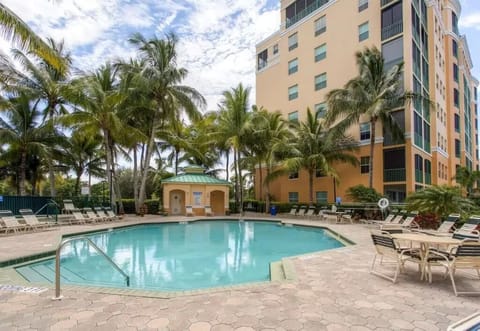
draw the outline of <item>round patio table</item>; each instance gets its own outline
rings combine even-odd
[[[437,236],[430,235],[419,233],[398,233],[396,234],[391,234],[392,238],[398,240],[409,241],[413,243],[420,243],[421,274],[421,278],[423,281],[425,274],[426,269],[428,262],[427,256],[428,257],[431,246],[436,245],[440,245],[455,246],[459,245],[462,241],[451,237]],[[431,274],[428,281],[431,282]]]

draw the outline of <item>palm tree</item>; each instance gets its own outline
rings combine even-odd
[[[316,116],[307,108],[307,117],[305,122],[301,122],[297,124],[293,124],[293,129],[295,137],[292,144],[291,156],[285,160],[285,167],[291,171],[297,171],[302,168],[307,170],[309,181],[309,200],[310,204],[314,204],[313,183],[314,174],[318,171],[327,176],[331,176],[337,179],[338,175],[332,165],[336,162],[346,162],[354,165],[358,165],[358,160],[352,153],[357,149],[357,145],[352,138],[344,134],[343,128],[336,127],[328,128],[323,120],[318,120]]]
[[[326,116],[328,126],[341,118],[339,125],[345,129],[354,124],[358,124],[361,117],[367,117],[371,125],[370,144],[369,187],[373,188],[374,160],[374,151],[376,135],[376,125],[379,120],[385,128],[391,131],[393,137],[398,140],[402,140],[404,135],[402,129],[391,115],[393,111],[405,106],[406,102],[414,97],[412,93],[404,92],[402,84],[403,62],[394,66],[385,73],[384,59],[380,51],[376,47],[355,53],[359,74],[359,76],[347,82],[343,89],[334,89],[328,93],[327,98],[328,110]]]
[[[0,3],[0,33],[5,39],[10,40],[17,46],[22,49],[32,53],[43,59],[57,69],[62,69],[65,65],[62,58],[58,56],[58,53],[56,52],[35,33],[26,23],[4,4]]]
[[[446,185],[438,186],[432,185],[420,191],[413,193],[406,198],[407,206],[409,210],[414,210],[425,213],[431,213],[435,214],[437,219],[445,218],[452,213],[470,214],[476,207],[475,204],[469,199],[462,197],[461,188],[457,186],[453,187]]]
[[[0,139],[2,143],[8,146],[7,150],[2,157],[18,163],[18,193],[21,195],[26,195],[26,190],[25,185],[27,174],[27,162],[29,157],[36,156],[43,160],[51,156],[52,148],[62,140],[63,136],[54,126],[52,121],[41,122],[41,113],[38,109],[38,103],[32,101],[29,96],[23,94],[9,100],[12,106],[7,111],[5,115],[7,120],[0,118]]]
[[[237,206],[239,206],[240,213],[243,215],[243,193],[242,170],[240,166],[242,156],[246,143],[246,135],[250,122],[251,113],[249,110],[248,103],[250,88],[245,88],[240,83],[237,87],[223,92],[223,98],[221,102],[221,107],[218,126],[215,136],[218,141],[224,141],[233,151],[233,162],[235,177],[235,197]]]
[[[459,185],[467,190],[467,196],[470,195],[475,184],[480,178],[480,171],[473,171],[466,167],[459,167],[457,168],[456,169],[456,173],[454,178]]]
[[[167,35],[166,39],[162,40],[155,37],[147,40],[140,34],[135,34],[129,41],[138,48],[138,60],[120,64],[130,84],[130,92],[139,97],[141,105],[136,113],[138,117],[148,118],[148,121],[143,120],[144,132],[147,137],[146,148],[140,168],[141,177],[138,198],[138,206],[143,205],[145,198],[145,192],[151,158],[156,148],[155,140],[158,130],[165,126],[167,122],[186,114],[192,121],[201,117],[198,107],[202,107],[206,104],[202,95],[195,89],[181,84],[186,77],[188,72],[185,68],[178,68],[177,63],[177,38],[174,34]]]
[[[69,53],[65,51],[63,42],[57,43],[52,39],[48,39],[48,44],[52,49],[62,60],[64,65],[61,69],[57,69],[41,58],[33,60],[20,50],[15,49],[12,51],[17,62],[21,65],[20,69],[6,57],[0,58],[0,81],[6,91],[17,94],[24,90],[46,107],[43,109],[44,119],[53,119],[58,115],[67,113],[65,106],[68,103],[65,97],[70,89],[69,82],[69,78],[71,62],[71,58]],[[52,158],[49,163],[50,192],[52,196],[56,195],[55,191],[54,168]]]
[[[270,207],[270,183],[279,176],[285,173],[284,169],[277,166],[280,161],[279,154],[283,154],[284,151],[289,149],[288,142],[291,141],[292,136],[287,124],[283,119],[281,113],[277,112],[270,112],[265,109],[253,106],[252,125],[247,136],[247,149],[253,159],[254,165],[258,166],[260,195],[259,196],[261,201],[265,196],[265,205],[267,213]],[[263,179],[263,168],[266,172],[266,176]]]

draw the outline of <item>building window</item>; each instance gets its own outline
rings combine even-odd
[[[460,133],[460,116],[458,114],[454,114],[454,127],[456,132]]]
[[[414,159],[415,161],[415,181],[421,183],[423,183],[423,159],[420,155],[416,154],[415,155]]]
[[[403,21],[402,2],[393,5],[383,10],[382,9],[381,26],[381,39],[384,40],[388,39],[403,32]],[[413,25],[413,29],[415,30],[415,25]],[[418,22],[418,16],[417,19]]]
[[[279,48],[278,44],[275,44],[273,47],[273,55],[274,55],[278,54],[279,50]]]
[[[319,18],[320,19],[315,20],[314,24],[315,30],[315,36],[317,36],[325,32],[326,32],[326,17],[325,15]]]
[[[367,22],[358,26],[359,38],[359,42],[360,42],[364,40],[368,39],[369,35],[369,27],[368,22]]]
[[[298,172],[292,172],[290,173],[288,178],[291,179],[298,179],[299,175]]]
[[[289,203],[298,203],[299,199],[298,201],[298,192],[288,192],[288,199]]]
[[[327,47],[325,43],[314,49],[315,62],[317,62],[326,58]]]
[[[288,88],[288,96],[289,100],[293,100],[298,98],[298,85],[295,85]]]
[[[452,30],[457,36],[459,35],[458,24],[458,20],[457,16],[453,11],[452,13]]]
[[[385,72],[387,72],[394,66],[402,62],[403,62],[403,37],[400,37],[383,44],[382,45],[382,55],[384,59],[384,64]]]
[[[321,102],[323,103],[316,104],[315,107],[316,118],[318,119],[323,118],[326,114],[327,107],[325,102]]]
[[[458,89],[454,88],[454,104],[458,109],[459,105],[459,93]]]
[[[368,8],[368,0],[359,0],[359,4],[358,11],[360,12]]]
[[[290,75],[297,72],[298,70],[298,60],[297,58],[288,62],[288,74]]]
[[[460,158],[461,154],[460,149],[461,151],[461,144],[460,140],[456,139],[455,140],[455,157]]]
[[[370,157],[368,156],[362,156],[360,159],[360,170],[361,174],[368,174],[370,171]]]
[[[425,164],[425,168],[424,166],[425,172],[425,184],[431,185],[431,161],[427,160],[424,161],[424,162]]]
[[[290,51],[298,47],[298,35],[296,32],[288,37],[288,43],[289,51]]]
[[[288,121],[293,122],[298,122],[298,111],[295,111],[288,114]]]
[[[322,74],[315,76],[315,90],[319,90],[327,87],[327,75],[326,73],[322,73]]]
[[[365,122],[367,123],[361,123],[360,126],[360,140],[370,140],[371,136],[371,123],[369,122]]]
[[[268,62],[268,53],[266,48],[265,50],[264,50],[257,55],[257,66],[258,70],[260,70],[267,66]]]
[[[317,191],[316,194],[316,202],[320,204],[325,204],[327,203],[328,195],[327,191]]]
[[[459,79],[459,72],[457,64],[454,63],[453,66],[453,75],[454,81],[458,83]]]
[[[454,40],[452,40],[452,53],[455,58],[458,58],[458,45],[456,41]]]

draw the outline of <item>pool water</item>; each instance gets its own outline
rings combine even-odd
[[[191,222],[186,224],[172,223],[142,225],[91,234],[87,236],[108,255],[130,278],[130,288],[153,290],[189,290],[222,286],[259,281],[266,281],[270,279],[270,263],[286,257],[340,247],[344,245],[330,236],[323,229],[298,226],[284,226],[278,223],[250,221],[246,222],[216,220]],[[99,286],[126,287],[125,278],[85,241],[79,240],[66,245],[62,251],[61,260],[61,283],[66,284],[79,284]],[[53,282],[55,274],[55,259],[49,259],[17,268],[18,272],[30,282]]]

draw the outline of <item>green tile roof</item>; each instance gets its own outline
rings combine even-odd
[[[231,185],[229,181],[219,179],[208,175],[202,174],[187,173],[172,177],[162,180],[162,184],[167,183],[182,183],[199,184],[222,185]]]

